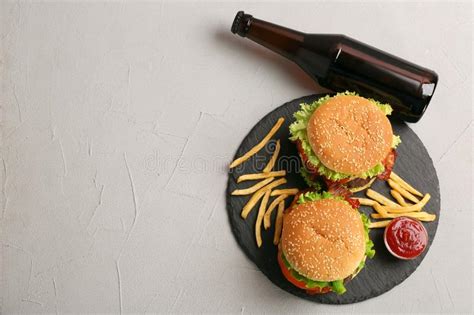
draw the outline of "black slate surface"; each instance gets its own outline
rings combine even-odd
[[[429,235],[429,242],[428,247],[422,255],[415,260],[403,261],[394,258],[386,249],[383,242],[383,229],[371,229],[370,236],[375,244],[376,254],[373,259],[368,259],[366,266],[355,279],[346,284],[347,292],[339,296],[334,293],[330,293],[322,295],[310,295],[292,285],[283,277],[277,262],[277,246],[273,246],[274,222],[276,211],[272,214],[272,227],[265,231],[262,226],[262,234],[263,244],[261,248],[256,247],[254,227],[259,204],[253,209],[246,220],[241,219],[240,211],[248,200],[250,196],[231,196],[230,192],[238,188],[243,188],[253,185],[256,181],[249,181],[237,184],[236,180],[241,174],[253,173],[261,171],[270,158],[273,151],[276,139],[280,139],[281,145],[280,158],[274,170],[286,169],[288,184],[280,186],[288,188],[292,187],[305,188],[305,184],[298,173],[300,163],[295,145],[288,140],[289,134],[288,127],[294,120],[293,113],[299,109],[299,104],[303,102],[311,102],[325,94],[307,96],[291,101],[277,108],[259,121],[244,139],[237,151],[235,157],[239,157],[245,153],[265,136],[279,117],[285,117],[285,122],[269,144],[249,160],[230,171],[227,190],[227,207],[229,218],[233,233],[239,245],[245,253],[272,282],[284,290],[299,297],[316,302],[330,304],[345,304],[358,302],[375,297],[391,289],[403,281],[413,273],[422,261],[429,249],[435,235],[440,213],[440,203],[439,182],[431,159],[422,142],[404,122],[392,121],[394,133],[401,136],[402,144],[397,148],[398,156],[394,171],[403,178],[423,193],[431,193],[431,199],[424,210],[437,215],[437,221],[425,224]],[[389,187],[385,182],[377,181],[371,186],[375,190],[382,193],[386,196],[390,196]],[[360,210],[366,213],[372,213],[371,208],[361,206]],[[290,204],[292,198],[287,198],[286,207]],[[363,196],[363,193],[357,193],[356,196]]]

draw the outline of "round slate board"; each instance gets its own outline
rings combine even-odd
[[[370,233],[371,238],[375,244],[376,254],[373,259],[368,259],[365,268],[352,280],[346,284],[347,292],[340,296],[333,293],[318,295],[309,295],[289,283],[282,274],[277,262],[277,246],[273,246],[274,221],[277,210],[272,214],[272,227],[268,230],[262,229],[263,244],[261,248],[256,247],[254,226],[258,209],[258,204],[244,221],[240,216],[241,210],[250,196],[231,196],[230,193],[235,189],[248,187],[255,184],[255,180],[237,184],[236,179],[243,174],[260,172],[271,157],[277,138],[281,143],[281,148],[279,160],[274,170],[286,169],[288,183],[279,187],[296,187],[301,189],[307,187],[299,174],[300,163],[295,145],[288,140],[289,136],[288,126],[294,121],[293,113],[299,109],[299,105],[304,102],[309,103],[325,95],[324,94],[306,96],[289,102],[277,108],[260,120],[244,139],[237,151],[235,158],[241,156],[261,140],[268,132],[280,116],[285,118],[285,123],[265,148],[244,163],[230,171],[227,190],[227,209],[232,230],[237,241],[245,253],[272,282],[284,290],[302,298],[316,302],[331,304],[345,304],[359,302],[379,295],[391,289],[403,281],[413,273],[421,262],[428,251],[436,232],[440,211],[440,203],[439,182],[431,159],[423,144],[413,131],[404,122],[392,121],[394,133],[400,135],[403,143],[397,148],[398,158],[395,165],[394,171],[422,192],[431,193],[431,199],[424,211],[437,214],[437,221],[425,223],[429,236],[429,242],[428,247],[422,255],[415,260],[407,261],[402,261],[395,258],[386,250],[383,240],[383,229],[372,229]],[[389,187],[385,182],[377,181],[371,187],[386,196],[390,196]],[[360,210],[367,214],[372,213],[371,208],[361,206]],[[290,204],[292,198],[287,198],[286,207]],[[359,192],[355,196],[363,196],[364,192]]]

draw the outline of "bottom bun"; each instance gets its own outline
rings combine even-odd
[[[313,289],[306,289],[306,293],[310,295],[323,294],[325,294],[330,292],[333,290],[328,286],[327,286],[323,288],[318,288],[320,287]]]

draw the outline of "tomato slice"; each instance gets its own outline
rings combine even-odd
[[[304,165],[311,175],[314,177],[320,176],[317,167],[313,166],[314,165],[310,162],[308,157],[303,149],[301,140],[296,140],[296,144],[298,152]]]
[[[298,280],[293,277],[290,271],[286,266],[283,261],[281,256],[281,252],[279,252],[278,255],[278,262],[281,270],[285,278],[291,283],[295,286],[301,289],[305,289],[308,294],[313,294],[326,293],[331,291],[331,288],[328,286],[323,288],[315,287],[317,288],[308,289],[306,286],[305,282],[301,281]]]
[[[278,262],[283,274],[287,280],[297,287],[301,289],[307,289],[306,286],[305,282],[297,280],[292,276],[290,271],[286,266],[283,261],[281,256],[281,252],[279,252],[278,255]]]

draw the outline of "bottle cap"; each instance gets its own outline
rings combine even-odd
[[[236,15],[232,24],[231,31],[232,33],[240,35],[240,36],[245,37],[248,31],[250,26],[251,20],[253,16],[248,14],[245,14],[244,11],[238,11]]]

